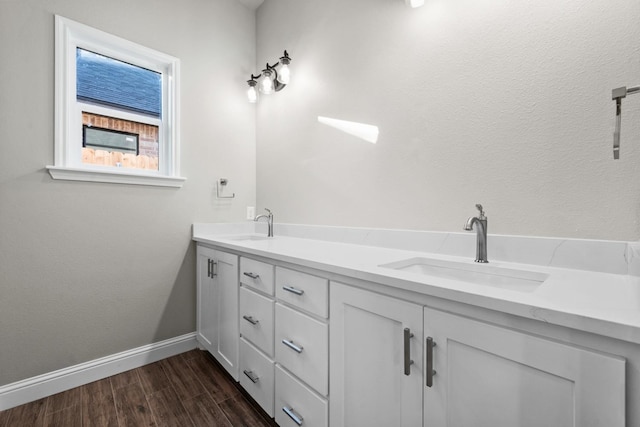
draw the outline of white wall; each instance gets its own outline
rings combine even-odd
[[[402,0],[266,0],[258,10],[258,64],[275,61],[286,47],[292,58],[292,83],[280,93],[261,100],[257,108],[257,205],[272,208],[278,222],[459,231],[467,217],[475,213],[474,203],[482,203],[487,211],[490,233],[624,240],[640,239],[640,96],[628,97],[623,104],[623,135],[621,160],[612,161],[613,105],[610,92],[614,87],[640,85],[640,3],[636,0],[428,0],[422,9],[408,9]],[[319,115],[377,125],[381,131],[376,146],[317,123]]]
[[[243,100],[246,77],[255,68],[255,13],[234,0],[184,0],[178,3],[168,0],[1,0],[0,11],[0,385],[194,331],[195,327],[195,251],[190,239],[192,222],[236,221],[244,217],[245,206],[255,204],[255,132],[254,109]],[[57,181],[53,181],[43,167],[53,163],[54,14],[58,14],[180,58],[182,77],[182,135],[181,172],[188,180],[182,189]],[[237,193],[234,201],[216,201],[214,182],[219,177],[229,178],[228,190]]]

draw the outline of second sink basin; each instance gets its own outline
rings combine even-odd
[[[485,264],[474,264],[417,257],[381,265],[380,267],[413,273],[462,281],[471,283],[524,292],[532,292],[536,289],[548,278],[547,274],[525,270],[497,267]]]

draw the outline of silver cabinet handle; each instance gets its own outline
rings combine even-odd
[[[243,319],[244,319],[253,325],[256,325],[260,322],[257,320],[253,319],[253,317],[251,316],[243,315]]]
[[[299,346],[293,343],[293,341],[292,341],[284,339],[283,338],[282,343],[298,353],[300,353],[303,351],[303,347],[301,346]]]
[[[304,291],[299,289],[297,289],[291,286],[283,286],[282,289],[289,292],[293,293],[300,296],[304,294]]]
[[[214,260],[210,260],[212,261],[212,278],[218,275],[216,269],[218,262]]]
[[[210,259],[208,259],[208,268],[207,277],[211,278],[212,276],[212,260]]]
[[[256,279],[260,276],[259,275],[251,272],[244,272],[243,274],[246,276],[250,277],[252,279]]]
[[[253,371],[243,370],[243,372],[254,384],[258,382],[259,381],[259,377],[254,374]]]
[[[413,336],[409,328],[405,328],[404,331],[404,374],[409,376],[411,372],[410,367],[414,362],[414,361],[410,359],[410,340]]]
[[[433,376],[436,375],[436,371],[433,368],[433,349],[436,345],[432,337],[427,337],[426,340],[426,387],[432,387],[433,383]]]
[[[303,422],[303,417],[298,414],[291,408],[285,405],[282,409],[298,426],[302,426]]]

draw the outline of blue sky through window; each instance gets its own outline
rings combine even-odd
[[[77,79],[77,99],[83,100],[148,115],[160,118],[162,116],[161,101],[162,74],[117,60],[82,49],[77,47],[76,53]]]

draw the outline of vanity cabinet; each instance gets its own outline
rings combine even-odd
[[[502,427],[576,426],[585,427],[627,427],[625,400],[636,394],[636,381],[626,385],[626,369],[636,373],[634,361],[640,350],[616,344],[614,340],[526,320],[425,295],[397,291],[392,288],[327,272],[326,276],[338,279],[331,282],[309,268],[254,259],[198,245],[198,291],[197,338],[280,426],[339,427]],[[626,359],[608,353],[625,354]]]
[[[361,426],[392,426],[457,427],[471,426],[486,427],[592,426],[625,427],[625,359],[438,310],[357,288],[332,282],[330,310],[331,316],[330,340],[331,427]]]
[[[422,306],[331,281],[330,304],[330,382],[331,386],[330,427],[364,426],[371,427],[379,426],[414,427],[422,424],[423,363],[423,310]]]
[[[239,336],[238,309],[239,298],[238,293],[238,256],[203,246],[197,245],[197,341],[212,354],[234,379],[238,380]]]
[[[616,357],[433,309],[424,308],[425,366],[432,364],[432,380],[424,389],[424,427],[439,426],[455,427],[459,426],[524,427],[551,426],[558,427],[589,426],[625,427],[625,359]]]

